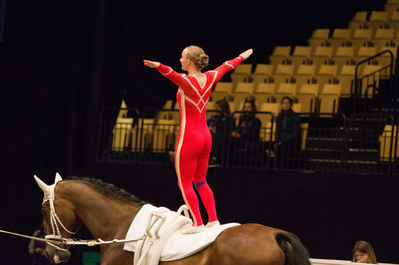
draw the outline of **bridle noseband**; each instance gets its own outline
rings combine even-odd
[[[59,218],[55,210],[54,204],[55,194],[54,190],[57,183],[53,183],[55,184],[49,186],[48,193],[46,195],[43,200],[42,205],[44,205],[44,203],[48,201],[49,202],[50,210],[50,216],[49,216],[52,232],[52,234],[48,235],[45,236],[45,239],[58,240],[63,243],[63,247],[48,242],[46,243],[60,251],[68,251],[65,246],[67,244],[65,244],[68,240],[62,236],[58,224],[68,233],[72,235],[77,233],[73,232],[66,228]]]

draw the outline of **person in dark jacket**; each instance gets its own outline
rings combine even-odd
[[[222,99],[215,103],[215,107],[218,112],[212,116],[208,120],[208,126],[212,136],[212,145],[211,149],[209,165],[210,167],[214,166],[219,165],[223,156],[227,149],[228,138],[231,133],[234,124],[230,109],[229,104],[226,99]]]
[[[238,124],[236,128],[232,131],[233,149],[237,150],[237,149],[248,152],[254,151],[259,143],[260,130],[261,126],[261,121],[255,116],[257,111],[256,106],[253,100],[245,100],[243,107],[243,113],[239,117]]]
[[[32,239],[29,244],[28,247],[28,253],[30,254],[31,258],[31,265],[52,265],[51,261],[47,258],[46,249],[46,243],[41,241],[36,241]],[[34,232],[32,236],[41,238],[45,239],[44,225],[45,225],[44,221],[43,221],[39,229],[38,229]]]
[[[296,151],[300,149],[301,140],[300,120],[299,115],[292,110],[293,100],[287,96],[282,98],[281,103],[281,110],[277,117],[276,122],[276,126],[275,143],[274,148],[276,156],[276,164],[278,168],[285,167],[287,166],[286,161],[290,158],[288,158],[290,151]]]

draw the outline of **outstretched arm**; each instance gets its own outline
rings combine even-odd
[[[186,82],[182,77],[181,74],[180,74],[175,71],[170,67],[162,64],[159,62],[147,60],[144,60],[144,65],[151,68],[155,68],[164,76],[173,82],[180,87]]]
[[[232,70],[236,67],[243,61],[247,59],[253,52],[253,49],[248,49],[240,54],[239,56],[234,59],[225,62],[214,70],[218,72],[215,82],[219,81],[222,77],[223,75]]]

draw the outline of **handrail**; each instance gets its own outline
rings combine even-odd
[[[389,78],[393,78],[393,70],[394,56],[391,50],[384,50],[357,63],[355,69],[355,76],[353,90],[353,92],[351,88],[351,96],[353,99],[353,113],[357,112],[356,111],[356,104],[357,98],[361,97],[361,94],[362,82],[361,82],[365,77],[373,75],[378,72],[380,72],[388,67],[389,67]],[[387,53],[390,55],[390,63],[387,65],[383,66],[379,69],[360,78],[359,75],[359,70],[360,66],[366,63],[371,61],[376,58],[381,56]]]

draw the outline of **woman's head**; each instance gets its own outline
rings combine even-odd
[[[290,97],[286,96],[281,99],[281,107],[282,111],[286,111],[291,110],[293,105],[293,101]]]
[[[244,115],[254,116],[257,111],[256,106],[254,100],[246,100],[244,103],[242,111],[244,112]]]
[[[353,249],[353,256],[352,261],[354,262],[371,263],[375,264],[377,263],[376,258],[373,247],[372,248],[371,244],[366,241],[358,240],[360,241],[357,241]]]
[[[201,70],[207,66],[208,66],[209,60],[209,56],[205,53],[203,49],[197,46],[192,45],[187,47],[183,50],[182,55],[180,61],[182,65],[182,69],[187,71],[190,67],[194,66],[195,67],[199,70]]]
[[[221,99],[223,100],[218,100],[216,103],[216,109],[220,111],[222,115],[227,116],[231,115],[231,113],[229,104],[226,99]]]

